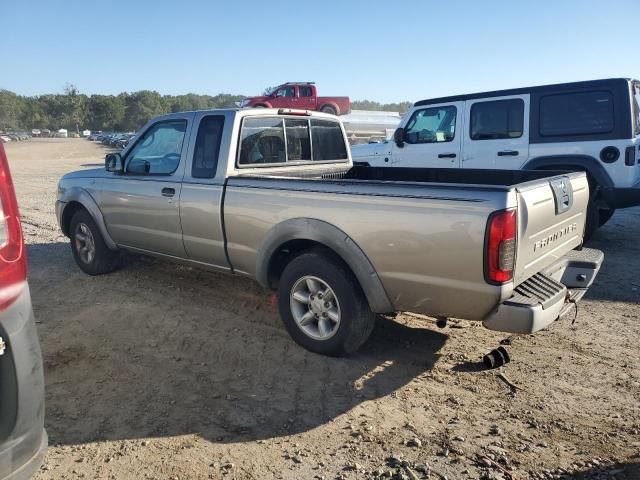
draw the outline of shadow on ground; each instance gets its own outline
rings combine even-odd
[[[636,480],[640,480],[640,459],[637,459],[630,462],[618,463],[604,467],[598,467],[572,473],[570,476],[565,476],[565,478],[570,478],[574,480],[586,480],[603,479]]]
[[[379,321],[368,343],[351,358],[329,358],[304,351],[289,338],[274,308],[270,293],[249,279],[164,263],[153,259],[134,257],[126,267],[109,275],[93,277],[82,274],[73,262],[67,243],[29,245],[31,275],[30,281],[44,355],[47,393],[47,429],[53,444],[72,444],[107,439],[125,439],[196,434],[215,442],[234,442],[270,438],[311,430],[345,413],[364,402],[390,395],[432,369],[448,336],[428,328],[415,328],[390,320]],[[640,235],[640,221],[625,221],[626,229],[617,228],[616,215],[588,246],[605,250],[606,262],[587,298],[599,300],[638,302],[638,293],[630,287],[638,279],[621,275],[632,242]],[[480,371],[481,364],[471,363],[455,366],[456,371]],[[637,208],[627,214],[640,218]]]
[[[86,276],[74,265],[67,243],[30,245],[31,284],[45,362],[47,419],[47,428],[52,444],[73,444],[90,441],[198,434],[214,442],[233,442],[268,438],[314,429],[364,402],[390,395],[433,367],[448,336],[427,328],[413,328],[391,320],[380,320],[367,344],[351,358],[330,358],[307,352],[290,339],[270,302],[270,294],[251,280],[168,264],[146,258],[135,258],[119,272],[99,277]]]

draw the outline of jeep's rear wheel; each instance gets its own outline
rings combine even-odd
[[[599,216],[599,226],[603,226],[604,225],[611,219],[616,210],[617,209],[600,209]]]
[[[588,202],[587,209],[585,226],[584,237],[584,241],[590,240],[595,233],[601,225],[600,220],[600,208],[597,206],[595,201],[591,200]]]
[[[116,269],[119,264],[119,253],[113,251],[108,248],[97,225],[91,216],[86,210],[83,209],[76,212],[71,219],[69,231],[71,243],[71,247],[74,258],[79,267],[86,273],[90,275],[98,275],[108,273]]]
[[[333,254],[323,251],[312,251],[301,255],[292,260],[285,268],[280,279],[278,291],[279,295],[278,299],[280,314],[287,330],[291,336],[298,344],[311,351],[322,354],[339,356],[354,352],[369,338],[375,324],[375,315],[371,310],[355,277],[345,264]]]

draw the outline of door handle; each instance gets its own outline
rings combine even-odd
[[[505,151],[501,151],[497,152],[497,155],[500,156],[517,156],[519,155],[519,151],[513,150],[503,150]]]
[[[457,155],[454,153],[442,153],[438,155],[438,158],[456,158]]]
[[[175,189],[173,188],[163,188],[161,192],[162,194],[162,196],[169,197],[173,197],[175,194]]]

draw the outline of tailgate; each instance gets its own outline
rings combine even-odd
[[[586,174],[581,172],[574,172],[525,183],[516,187],[518,210],[518,243],[514,276],[514,284],[517,285],[545,268],[582,243],[589,192]]]

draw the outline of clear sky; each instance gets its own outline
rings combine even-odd
[[[390,102],[496,89],[617,76],[640,78],[640,0],[441,1],[345,1],[323,0],[269,1],[239,0],[231,2],[178,0],[82,1],[0,0],[0,87],[25,95],[60,92],[67,82],[77,85],[81,92],[108,94],[146,89],[166,94],[196,93],[213,95],[218,93],[259,94],[265,87],[288,81],[316,81],[322,94]]]

